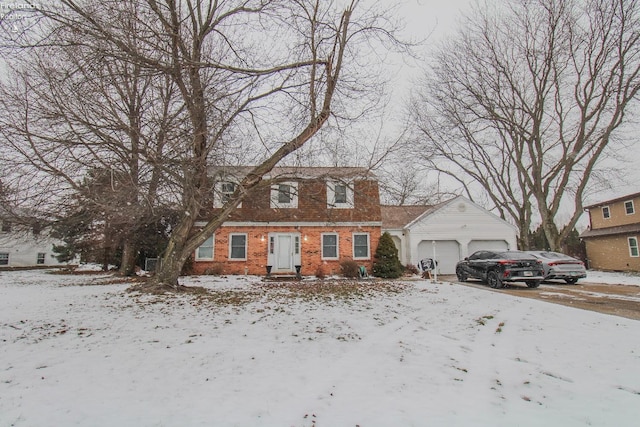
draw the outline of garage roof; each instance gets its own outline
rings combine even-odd
[[[442,203],[433,206],[425,205],[409,205],[395,206],[385,205],[381,206],[382,222],[382,229],[402,229],[426,213],[430,213],[435,211],[441,207]]]

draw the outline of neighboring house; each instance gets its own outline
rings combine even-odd
[[[382,230],[390,233],[399,252],[399,257],[403,265],[411,264],[417,265],[422,258],[436,258],[438,274],[455,274],[455,266],[457,262],[477,250],[484,249],[502,250],[517,249],[517,228],[490,212],[461,196],[433,206],[382,206]]]
[[[340,274],[340,263],[351,259],[370,270],[381,233],[382,225],[377,178],[364,168],[324,168],[320,167],[294,168],[279,167],[263,178],[272,185],[255,189],[203,245],[194,252],[193,272],[199,274],[211,271],[227,274],[266,274],[268,269],[273,275],[294,275],[297,269],[303,275],[316,275],[320,268],[325,275]],[[252,169],[243,167],[212,170],[214,194],[211,207],[202,213],[203,220],[216,212],[236,189],[237,184]],[[205,224],[201,221],[195,224],[201,227]]]
[[[67,265],[67,263],[61,263],[54,257],[53,246],[56,241],[50,238],[46,235],[45,230],[41,230],[36,227],[32,227],[20,226],[6,219],[0,218],[0,268],[61,266]]]
[[[628,271],[640,271],[640,256],[639,249],[640,227],[640,193],[636,193],[587,206],[583,209],[589,213],[589,228],[580,235],[585,244],[589,268],[603,270]]]

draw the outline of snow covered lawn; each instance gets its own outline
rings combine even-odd
[[[127,284],[111,284],[101,275],[66,276],[30,271],[0,273],[0,426],[302,426],[325,427],[352,426],[637,426],[640,421],[640,322],[459,285],[418,280],[388,285],[365,283],[320,286],[316,291],[310,283],[268,284],[255,277],[191,277],[182,284],[216,289],[213,295],[147,296],[126,293]]]

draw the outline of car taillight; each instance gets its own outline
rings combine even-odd
[[[499,263],[499,264],[507,266],[510,265],[516,265],[517,263],[516,261],[506,260],[501,260],[497,262]]]

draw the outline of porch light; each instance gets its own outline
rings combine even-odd
[[[260,240],[262,242],[266,241],[265,240],[265,236],[263,235],[261,235]]]
[[[308,241],[308,236],[306,235],[304,235],[304,240],[305,242]]]

